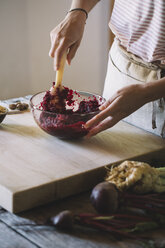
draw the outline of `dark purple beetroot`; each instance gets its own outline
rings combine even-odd
[[[73,226],[73,216],[72,212],[68,210],[65,210],[61,212],[57,215],[50,218],[50,223],[54,226],[60,229],[65,230],[70,230]]]
[[[93,188],[90,198],[92,204],[98,213],[105,214],[112,214],[116,212],[118,208],[118,192],[114,184],[107,182],[103,182],[101,183],[100,183]]]

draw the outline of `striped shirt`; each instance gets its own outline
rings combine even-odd
[[[120,41],[121,45],[125,47],[127,51],[132,53],[140,57],[146,62],[151,62],[159,60],[164,64],[165,62],[165,0],[116,0],[114,6],[111,18],[109,25],[112,31],[116,37]]]

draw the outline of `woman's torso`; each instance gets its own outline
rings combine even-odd
[[[126,48],[127,51],[132,53],[138,56],[147,62],[151,62],[159,60],[161,63],[165,63],[165,0],[144,0],[146,1],[138,0],[126,0],[116,0],[114,6],[111,19],[109,24],[112,31],[120,42],[122,46]]]

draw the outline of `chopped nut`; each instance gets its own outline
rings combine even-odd
[[[29,106],[27,103],[22,103],[23,107],[24,105],[24,110],[27,110]]]
[[[22,103],[18,103],[16,106],[17,109],[21,111],[25,110],[24,109],[24,107]]]
[[[11,110],[15,110],[16,108],[16,104],[10,104],[9,107]]]
[[[21,111],[26,110],[28,109],[29,105],[28,104],[19,102],[19,103],[16,104],[16,108]]]
[[[22,103],[19,101],[17,102],[16,103],[16,109],[17,107],[18,106]]]

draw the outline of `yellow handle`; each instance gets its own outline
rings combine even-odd
[[[66,53],[64,53],[60,62],[60,65],[59,70],[56,71],[56,81],[55,88],[60,87],[62,86],[62,82],[64,69],[65,64],[66,60]]]

